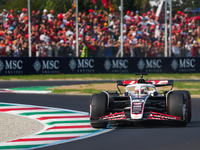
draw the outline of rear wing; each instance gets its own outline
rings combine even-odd
[[[173,80],[151,80],[145,81],[144,79],[144,83],[143,81],[142,84],[151,84],[156,86],[157,87],[166,86],[171,85],[173,88]],[[117,85],[124,86],[135,84],[141,84],[142,83],[140,82],[136,81],[138,80],[118,80],[117,83]]]

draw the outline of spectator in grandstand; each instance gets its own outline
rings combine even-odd
[[[70,48],[73,54],[75,55],[76,51],[76,42],[77,41],[73,40],[70,46]]]
[[[191,37],[191,32],[193,32],[189,30],[188,33],[187,37],[186,38],[186,42],[187,40],[189,44],[193,44],[194,39],[192,35]]]
[[[81,54],[81,57],[88,57],[88,49],[85,43],[86,42],[82,42],[82,50],[80,50]]]
[[[130,21],[132,19],[130,15],[130,11],[128,9],[126,12],[126,16],[125,14],[124,18],[127,24],[128,20]]]
[[[149,42],[148,45],[146,53],[147,57],[152,57],[152,50],[153,48],[152,43]]]
[[[5,21],[8,16],[8,14],[6,10],[4,8],[2,12],[0,15],[0,22],[1,24],[5,23]]]
[[[64,56],[69,57],[75,56],[74,55],[74,54],[70,47],[70,43],[71,44],[69,40],[68,39],[65,43],[65,46],[64,44],[66,51],[66,55]]]
[[[29,52],[28,43],[27,41],[26,41],[22,43],[21,48],[21,56],[24,57],[28,57]]]
[[[64,44],[64,40],[60,40],[59,44],[58,45],[58,56],[60,57],[64,57],[65,55],[65,49]]]
[[[104,55],[106,57],[111,57],[112,55],[112,50],[113,44],[111,40],[109,39],[107,43],[106,44],[104,40],[105,45],[103,46],[105,46],[105,50]]]
[[[9,23],[11,26],[15,26],[15,24],[14,24],[16,16],[13,14],[13,10],[10,10],[10,12],[7,18],[9,19]]]
[[[25,15],[27,11],[27,10],[28,9],[24,8],[23,7],[22,12],[19,17],[19,21],[22,21],[23,20]]]
[[[9,29],[10,25],[9,23],[9,19],[7,18],[6,17],[5,22],[3,25],[5,29]]]
[[[104,55],[104,50],[105,52],[104,46],[104,42],[99,40],[97,44],[97,57],[103,57]]]
[[[161,36],[161,29],[160,24],[158,24],[155,29],[155,38],[159,40],[161,39],[160,34]]]
[[[172,44],[173,46],[172,45],[172,50],[173,56],[178,57],[182,56],[181,55],[181,41],[178,41],[176,44],[175,40]]]
[[[114,38],[113,40],[113,44],[112,51],[112,56],[115,57],[120,57],[121,51],[120,52],[121,48],[121,43],[120,39],[117,41],[116,42]]]
[[[118,32],[115,28],[114,30],[113,39],[116,41],[120,40],[119,39],[120,35],[119,30]]]
[[[5,52],[6,50],[6,55],[9,57],[13,56],[12,55],[12,42],[10,40],[6,45]]]
[[[193,45],[192,43],[191,45],[187,39],[186,42],[185,47],[184,45],[186,55],[184,56],[188,57],[191,57],[191,53]]]
[[[43,30],[43,34],[40,35],[40,40],[44,42],[44,43],[48,43],[50,41],[50,37],[48,35],[47,30]],[[45,27],[44,26],[44,28],[45,28]]]
[[[200,46],[199,46],[197,41],[193,41],[192,53],[192,57],[196,57],[200,56]]]
[[[95,57],[97,54],[97,48],[95,38],[91,38],[91,39],[88,45],[87,44],[88,50],[88,56],[91,57]]]
[[[65,33],[68,38],[73,35],[74,35],[74,32],[73,32],[71,27],[69,25],[68,27],[68,23],[65,25],[67,25],[67,29],[66,33]]]
[[[129,40],[130,39],[126,39],[126,41],[124,45],[124,57],[130,57],[131,56],[130,52],[131,54],[131,50],[130,45],[131,47]]]
[[[0,57],[6,57],[7,55],[6,56],[5,46],[6,48],[5,42],[6,41],[2,40],[0,42]]]
[[[35,50],[36,48],[36,57],[41,57],[42,55],[43,50],[43,46],[42,43],[44,42],[38,42],[40,43],[36,44]]]
[[[0,23],[0,40],[4,40],[4,36],[6,32],[4,28],[3,24]]]
[[[48,41],[44,48],[45,53],[45,57],[52,57],[53,55],[53,49],[51,43],[50,45],[50,41]]]
[[[11,50],[13,55],[13,57],[19,57],[20,55],[20,49],[17,41],[15,40],[14,39]]]
[[[50,10],[50,13],[48,15],[47,13],[48,21],[54,22],[54,17],[55,19],[54,14],[54,10]]]
[[[158,49],[157,53],[157,57],[164,57],[164,48],[165,50],[164,46],[165,48],[164,42],[159,42],[157,45]]]
[[[197,39],[196,39],[199,45],[200,45],[200,31],[197,35]],[[200,28],[199,26],[198,28]]]
[[[42,16],[41,14],[41,19],[47,21],[48,19],[47,13],[47,9],[44,9],[43,12]]]

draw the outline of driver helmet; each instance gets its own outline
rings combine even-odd
[[[145,87],[141,87],[141,94],[146,94],[147,92],[147,88]],[[135,89],[135,94],[139,94],[139,88],[137,86]]]

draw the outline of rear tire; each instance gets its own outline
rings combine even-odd
[[[90,123],[93,128],[105,128],[107,127],[107,123],[103,122],[101,121],[103,120],[99,120],[99,117],[105,116],[107,113],[107,98],[105,94],[94,94],[92,97],[91,101],[90,112]]]
[[[178,92],[173,92],[169,94],[168,103],[168,111],[169,115],[171,115],[175,116],[180,117],[180,119],[183,121],[172,122],[172,126],[178,126],[182,127],[187,125],[188,119],[187,108],[187,104],[184,93]]]

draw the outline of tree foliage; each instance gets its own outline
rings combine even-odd
[[[183,11],[185,8],[189,7],[193,7],[200,8],[200,1],[198,0],[182,0],[181,4],[180,1],[181,0],[173,0],[173,11],[178,11],[179,10]]]
[[[65,12],[70,9],[72,8],[72,6],[73,0],[46,0],[46,4],[45,8],[48,10],[49,10],[53,9],[55,13],[64,12]]]
[[[14,12],[21,11],[23,7],[24,8],[27,8],[27,0],[1,0],[0,3],[0,10],[1,10],[5,9],[9,11],[10,10],[12,9]],[[45,7],[46,3],[46,1],[44,0],[31,0],[31,10],[43,9]]]

